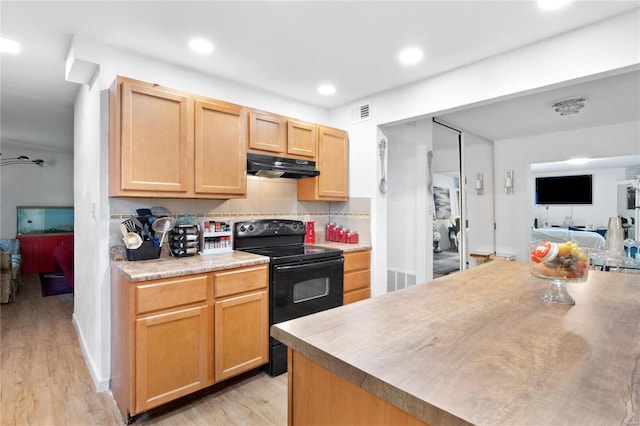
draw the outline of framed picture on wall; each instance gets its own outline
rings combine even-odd
[[[448,188],[434,186],[433,189],[434,204],[435,208],[436,219],[447,219],[451,217],[451,205],[450,192]]]

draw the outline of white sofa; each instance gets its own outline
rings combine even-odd
[[[596,232],[586,231],[575,231],[564,228],[534,228],[532,231],[532,242],[548,241],[553,242],[562,242],[573,241],[577,243],[578,245],[595,249],[604,250],[605,246],[605,238]]]

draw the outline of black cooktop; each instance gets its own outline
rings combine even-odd
[[[333,249],[300,245],[295,245],[291,246],[282,246],[255,248],[243,249],[241,250],[256,254],[270,257],[271,263],[275,264],[289,262],[296,262],[336,258],[342,256],[342,251],[337,249]]]
[[[270,257],[270,264],[276,264],[300,262],[337,258],[342,257],[342,251],[338,249],[333,249],[307,246],[303,244],[305,233],[305,226],[302,221],[279,219],[264,219],[248,221],[234,223],[234,249]]]

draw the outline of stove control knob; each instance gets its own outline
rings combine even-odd
[[[254,225],[249,225],[248,230],[250,231],[248,232],[253,232],[255,228]]]
[[[242,224],[239,228],[240,232],[244,232],[246,231],[246,227],[243,225]]]

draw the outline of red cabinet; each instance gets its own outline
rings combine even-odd
[[[53,257],[53,252],[56,247],[60,245],[69,244],[73,245],[73,234],[40,234],[36,235],[21,235],[16,238],[20,241],[20,250],[22,262],[22,274],[48,272],[54,272],[56,268]]]

